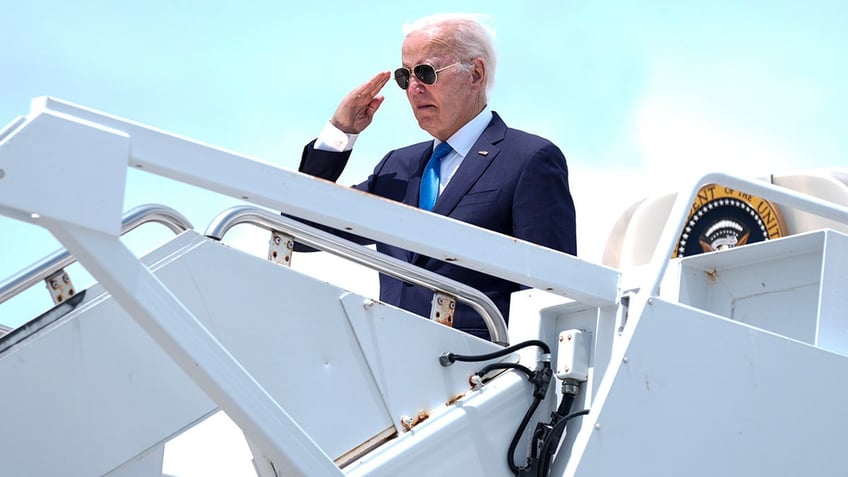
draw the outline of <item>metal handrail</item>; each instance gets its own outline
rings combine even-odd
[[[659,239],[650,263],[650,269],[645,276],[654,279],[650,286],[640,290],[648,296],[657,296],[663,278],[678,239],[688,218],[688,213],[701,187],[708,184],[719,184],[726,187],[731,187],[775,202],[781,205],[799,209],[823,218],[848,224],[848,208],[835,203],[797,192],[765,182],[748,180],[719,173],[709,173],[695,181],[688,195],[678,194]]]
[[[204,235],[216,240],[221,240],[228,230],[238,224],[247,223],[291,235],[304,245],[327,252],[401,280],[433,290],[451,295],[470,306],[483,318],[493,342],[506,346],[509,342],[506,322],[498,309],[490,299],[480,291],[466,285],[355,243],[340,238],[329,233],[275,213],[252,206],[237,206],[226,210],[213,219]]]
[[[0,303],[4,302],[49,276],[75,262],[77,260],[65,249],[60,249],[17,273],[0,284]],[[189,220],[178,212],[166,206],[155,204],[146,204],[134,208],[124,214],[122,221],[121,236],[145,223],[156,222],[165,226],[176,234],[194,228]]]

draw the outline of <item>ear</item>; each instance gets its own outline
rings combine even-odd
[[[481,89],[485,89],[486,80],[487,76],[487,71],[485,61],[479,57],[472,60],[472,88],[475,90]]]

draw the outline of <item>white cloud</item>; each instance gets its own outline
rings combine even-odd
[[[252,477],[256,475],[251,461],[253,457],[241,431],[231,419],[223,412],[218,412],[170,441],[166,444],[162,472],[177,477]]]
[[[721,172],[749,177],[766,175],[776,169],[784,169],[794,163],[779,146],[779,138],[765,136],[756,130],[724,126],[723,118],[710,115],[699,109],[698,102],[667,98],[647,97],[636,111],[633,138],[641,153],[645,173],[663,178],[665,182],[678,188],[681,184],[680,180],[689,181],[709,172]]]

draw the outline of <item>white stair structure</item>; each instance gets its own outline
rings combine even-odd
[[[0,337],[0,465],[3,475],[161,476],[164,444],[220,408],[238,425],[253,449],[258,476],[529,475],[582,476],[635,475],[842,475],[843,427],[848,421],[848,387],[842,378],[848,371],[848,296],[843,292],[848,278],[848,213],[845,182],[829,181],[835,191],[818,197],[758,180],[750,181],[719,174],[705,176],[658,213],[664,223],[646,260],[643,249],[627,252],[632,269],[600,265],[292,172],[119,118],[51,98],[37,98],[30,112],[0,131],[0,214],[45,227],[68,249],[0,285],[0,301],[13,290],[54,273],[68,260],[78,259],[99,283],[65,297],[52,309]],[[238,250],[219,239],[237,221],[248,222],[471,303],[487,318],[495,343],[488,342]],[[173,226],[176,237],[139,259],[118,240],[128,225],[121,208],[128,166],[225,194],[256,205],[227,211],[202,234],[187,225]],[[717,183],[773,200],[795,220],[787,237],[689,257],[669,259],[700,185]],[[278,211],[447,260],[532,287],[514,295],[509,328],[479,293],[279,216]],[[56,188],[75,200],[58,202],[37,193],[38,186]],[[628,223],[627,234],[656,228],[655,219]],[[533,434],[554,435],[565,425],[564,438],[533,441]],[[550,447],[552,462],[539,458]]]

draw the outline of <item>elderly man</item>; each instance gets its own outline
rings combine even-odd
[[[405,92],[417,122],[434,139],[391,151],[377,164],[369,178],[355,188],[571,254],[576,254],[575,211],[569,188],[566,160],[559,148],[544,138],[511,128],[488,106],[487,92],[494,79],[495,58],[491,35],[482,24],[470,17],[442,15],[422,19],[407,27],[402,49],[402,66],[391,73],[381,72],[346,96],[319,137],[305,147],[299,171],[334,181],[340,176],[349,158],[357,135],[367,128],[385,98],[379,92],[392,77]],[[521,288],[518,284],[383,244],[378,244],[378,250],[466,284],[486,293],[507,318],[511,293]],[[382,301],[427,317],[432,303],[432,291],[380,275],[380,297]],[[469,307],[459,304],[455,312],[454,327],[483,338],[489,337],[482,319]]]

